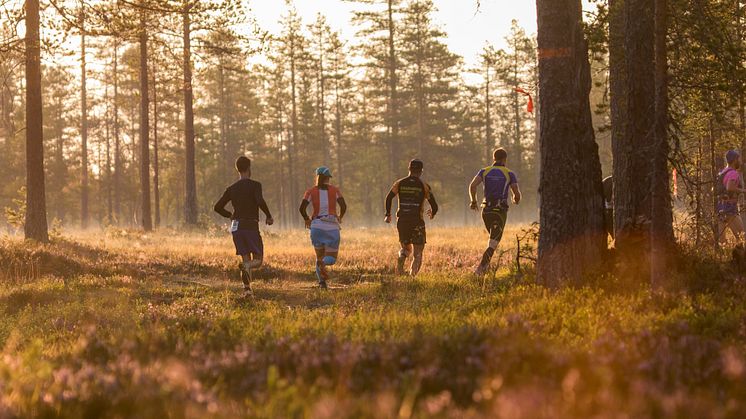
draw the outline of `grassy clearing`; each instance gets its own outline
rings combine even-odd
[[[158,234],[147,236],[125,231],[70,236],[49,246],[32,246],[9,238],[0,244],[0,311],[0,416],[217,417],[409,417],[438,416],[442,417],[707,416],[743,416],[746,412],[746,288],[739,281],[705,291],[653,296],[644,288],[601,287],[550,292],[507,268],[514,255],[506,252],[501,269],[481,281],[468,274],[480,255],[485,235],[475,229],[431,230],[423,274],[415,280],[391,276],[397,238],[392,230],[344,231],[341,261],[334,271],[333,289],[325,292],[315,288],[311,269],[313,257],[304,232],[266,234],[267,262],[253,300],[240,299],[235,260],[227,236]],[[720,271],[695,274],[723,278]]]

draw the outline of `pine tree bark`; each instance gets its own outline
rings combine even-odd
[[[514,40],[513,50],[514,52],[512,69],[514,86],[510,86],[514,89],[511,93],[513,101],[514,132],[512,158],[514,169],[520,173],[523,172],[523,148],[522,139],[523,135],[521,127],[522,122],[521,113],[521,108],[519,100],[519,94],[515,89],[519,88],[518,72],[519,62],[519,46],[515,37]]]
[[[294,202],[297,198],[296,193],[295,172],[295,155],[298,143],[298,126],[297,103],[297,90],[296,47],[296,34],[294,29],[291,29],[290,38],[290,49],[289,53],[290,57],[291,107],[291,133],[290,143],[287,152],[288,160],[288,171],[290,187],[288,203]]]
[[[86,58],[86,36],[84,26],[85,18],[81,7],[80,23],[81,27],[81,34],[80,38],[81,42],[80,50],[81,54],[81,108],[81,166],[81,229],[87,229],[89,221],[89,189],[88,156],[88,136],[87,99]]]
[[[739,128],[741,137],[741,156],[746,152],[746,105],[744,95],[744,82],[743,77],[737,77],[735,83],[735,93],[738,99]],[[735,18],[736,34],[737,56],[743,57],[744,41],[743,30],[742,26],[743,22],[743,9],[741,4],[741,0],[735,0]],[[733,72],[735,74],[740,74],[740,68],[737,67]]]
[[[184,94],[185,148],[185,224],[192,226],[196,226],[198,222],[198,216],[196,182],[195,134],[194,125],[193,96],[191,52],[191,19],[190,12],[191,6],[189,2],[185,2],[182,16],[183,20],[183,60]]]
[[[614,193],[616,236],[615,240],[621,274],[634,278],[650,278],[650,238],[652,215],[651,187],[653,180],[655,133],[655,87],[653,2],[649,0],[624,0],[625,23],[624,27],[625,81],[624,95],[611,100],[622,100],[625,111],[624,119],[611,122],[624,124],[624,136],[616,142],[613,159],[614,169]]]
[[[323,25],[320,24],[318,28],[319,32],[319,37],[318,41],[319,53],[317,64],[318,65],[317,84],[317,107],[319,115],[319,137],[321,141],[323,152],[323,164],[329,166],[331,161],[330,148],[329,139],[326,132],[326,102],[325,98],[326,94],[325,66],[324,59],[324,46]]]
[[[25,238],[42,242],[49,242],[46,208],[43,133],[40,46],[40,23],[39,0],[26,0],[25,5],[26,18],[25,57],[26,97],[26,209],[24,230]]]
[[[107,209],[106,212],[106,222],[110,224],[112,222],[113,214],[112,178],[111,146],[111,131],[110,127],[111,123],[110,118],[109,85],[108,80],[105,83],[105,102],[106,100],[105,111],[105,168],[106,190]]]
[[[154,225],[157,230],[161,223],[160,204],[160,186],[159,157],[159,129],[158,124],[159,120],[158,107],[157,82],[155,69],[153,69],[153,151],[153,182],[154,204]]]
[[[396,173],[398,161],[397,160],[399,135],[397,85],[395,46],[395,28],[393,14],[394,0],[388,0],[387,5],[388,45],[388,66],[387,70],[388,74],[389,94],[388,113],[389,149],[389,173]]]
[[[655,288],[661,288],[664,284],[674,241],[668,158],[669,154],[669,145],[667,136],[668,122],[668,73],[666,40],[667,30],[667,0],[654,0],[655,26],[655,146],[653,154],[652,194],[651,235],[651,285]]]
[[[53,174],[50,180],[50,185],[51,189],[59,194],[67,183],[67,166],[64,156],[64,132],[66,124],[63,113],[64,108],[63,97],[59,96],[55,98],[57,113],[55,120],[55,127],[56,139],[55,144],[53,165],[54,169]],[[68,210],[61,200],[55,203],[53,194],[50,201],[56,204],[51,206],[54,208],[55,215],[58,220],[63,221]]]
[[[716,117],[714,114],[710,114],[708,120],[708,149],[710,164],[709,166],[710,172],[708,176],[711,179],[716,179],[720,165],[718,163],[716,155],[716,145],[718,142],[718,133],[715,131],[719,121],[716,121]],[[710,226],[713,239],[713,246],[714,250],[718,250],[719,246],[719,239],[718,222],[716,216],[710,217]],[[713,209],[717,208],[718,198],[717,194],[712,190],[710,193],[710,204]],[[706,100],[708,109],[713,109],[714,101],[711,92],[708,92]]]
[[[338,185],[340,188],[344,188],[344,172],[343,161],[344,163],[342,137],[343,132],[342,121],[342,101],[340,91],[340,78],[338,74],[335,78],[335,83],[334,87],[335,93],[335,119],[334,123],[335,131],[336,158],[337,172],[338,172],[337,179]],[[335,69],[339,70],[341,64],[338,55],[335,58]]]
[[[122,170],[121,149],[120,124],[119,113],[119,98],[118,89],[119,85],[118,62],[118,43],[115,43],[113,61],[113,112],[114,146],[114,173],[113,178],[114,200],[114,223],[118,224],[121,217],[121,174]]]
[[[424,79],[425,79],[424,69],[425,53],[423,43],[424,43],[419,14],[417,17],[418,21],[417,25],[415,42],[416,44],[414,85],[415,89],[414,95],[416,102],[417,154],[419,158],[426,161],[428,156],[426,155],[427,149],[426,145],[427,127],[427,104]],[[422,13],[418,11],[414,13]]]
[[[152,231],[152,223],[150,193],[150,176],[149,123],[149,91],[148,68],[148,54],[147,50],[148,38],[145,28],[145,20],[143,16],[141,23],[141,28],[139,36],[140,68],[140,124],[139,128],[140,140],[140,164],[141,208],[141,221],[143,230],[148,231]]]
[[[624,0],[609,0],[609,77],[612,155],[613,163],[613,190],[621,188],[621,174],[619,158],[626,151],[624,145],[625,138],[626,110],[626,92],[627,76],[624,39],[626,17]],[[618,224],[615,217],[615,229]],[[619,211],[614,211],[617,216]]]
[[[222,56],[218,65],[218,78],[219,104],[219,131],[221,151],[221,159],[223,163],[223,169],[221,173],[225,176],[225,180],[229,179],[232,172],[230,168],[232,165],[227,136],[227,110],[226,99],[225,76],[225,70]]]
[[[492,152],[495,144],[493,137],[491,107],[491,93],[490,64],[488,63],[485,70],[485,135],[485,161],[489,161],[492,156]]]
[[[603,224],[603,204],[600,162],[592,124],[589,97],[591,82],[587,43],[583,37],[581,0],[537,0],[539,63],[539,82],[541,115],[540,140],[541,165],[540,190],[541,197],[540,232],[538,254],[538,277],[540,282],[551,287],[580,282],[585,274],[598,265],[605,255],[606,239]]]

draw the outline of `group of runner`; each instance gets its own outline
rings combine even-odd
[[[229,186],[215,205],[214,210],[222,216],[231,220],[230,228],[237,255],[241,257],[240,269],[245,293],[252,294],[251,284],[253,271],[262,265],[264,252],[263,243],[259,230],[259,209],[265,214],[265,224],[272,225],[274,220],[263,197],[261,183],[251,179],[251,160],[242,155],[236,161],[235,166],[240,179]],[[432,220],[438,212],[439,208],[431,187],[422,178],[425,163],[415,158],[409,162],[409,175],[394,182],[385,200],[385,223],[392,223],[391,211],[394,198],[398,198],[397,227],[401,247],[397,255],[396,274],[416,276],[421,268],[426,238],[425,216]],[[316,184],[305,192],[300,204],[299,211],[310,233],[310,239],[316,254],[315,272],[320,288],[327,288],[329,277],[328,267],[336,264],[339,252],[341,223],[347,211],[347,206],[341,191],[330,183],[333,175],[328,167],[322,166],[315,170]],[[479,184],[483,185],[482,218],[486,229],[489,233],[489,243],[475,272],[479,276],[486,272],[503,235],[512,193],[512,203],[518,204],[522,198],[515,173],[506,167],[508,154],[504,149],[500,148],[493,152],[493,164],[478,171],[469,186],[470,209],[478,210],[477,191]],[[409,268],[405,270],[406,261],[411,255],[412,259]],[[233,208],[232,213],[225,208],[229,202]],[[312,214],[308,215],[308,206],[312,206]],[[430,206],[426,210],[425,201]]]
[[[746,238],[743,218],[740,213],[739,199],[746,191],[743,178],[741,152],[732,148],[725,153],[725,167],[719,171],[714,182],[713,192],[715,197],[715,213],[717,217],[717,231],[715,239],[718,245],[726,244],[727,232],[729,229],[738,243],[743,245]],[[615,238],[614,223],[613,183],[612,176],[603,179],[603,188],[605,212],[605,227],[612,240]]]

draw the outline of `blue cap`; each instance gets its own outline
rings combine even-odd
[[[740,157],[740,153],[736,150],[732,149],[734,150],[728,150],[725,157],[727,162],[728,163],[732,163],[737,159]]]
[[[329,168],[325,166],[321,166],[316,169],[316,175],[322,175],[328,177],[333,177]]]

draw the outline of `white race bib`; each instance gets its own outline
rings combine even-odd
[[[239,221],[237,220],[232,220],[230,225],[229,232],[232,233],[237,231],[239,226]]]

